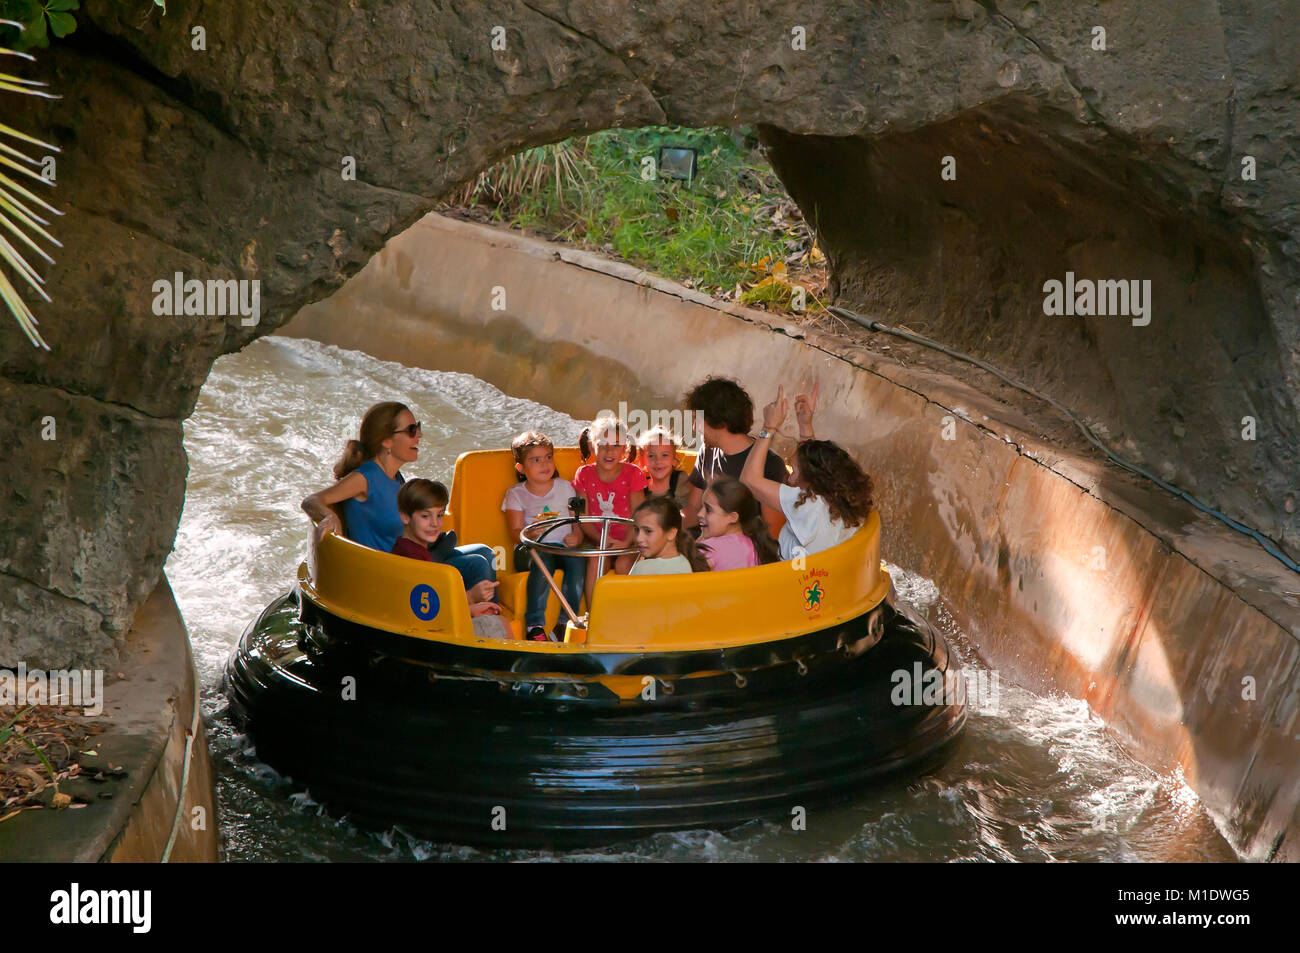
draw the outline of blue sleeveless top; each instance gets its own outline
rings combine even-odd
[[[371,458],[355,470],[365,478],[367,485],[367,497],[364,503],[355,498],[346,499],[342,505],[348,538],[358,543],[383,552],[390,552],[403,529],[397,504],[397,493],[404,479],[399,471],[397,480],[389,478],[376,461]]]

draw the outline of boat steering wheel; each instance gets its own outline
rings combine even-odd
[[[620,547],[612,547],[608,545],[609,528],[610,524],[622,524],[632,528],[635,524],[631,519],[609,516],[585,516],[562,517],[539,520],[525,526],[520,533],[520,543],[530,550],[558,555],[580,555],[586,557],[596,556],[602,558],[637,553],[636,545],[630,544]],[[558,527],[581,523],[592,524],[602,524],[601,541],[598,548],[585,548],[578,550],[561,545],[540,542],[540,538]]]
[[[584,516],[550,518],[533,522],[521,529],[519,540],[546,578],[573,623],[577,627],[585,627],[585,623],[568,603],[552,574],[543,563],[538,553],[568,556],[598,557],[597,580],[604,574],[605,561],[607,557],[638,553],[636,547],[630,543],[620,547],[609,545],[610,524],[623,524],[629,527],[636,525],[631,519],[608,516]],[[540,542],[541,537],[561,526],[584,524],[602,524],[601,536],[598,548],[575,549],[556,544]]]

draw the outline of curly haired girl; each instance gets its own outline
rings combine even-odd
[[[760,463],[762,452],[770,443],[771,433],[778,430],[787,416],[787,403],[783,387],[778,390],[777,399],[765,407],[763,413],[764,429],[758,434],[757,443],[762,449],[747,460],[740,478],[760,502],[779,507],[788,519],[779,537],[780,556],[784,560],[828,549],[847,539],[865,522],[873,507],[873,482],[846,450],[831,441],[812,438],[812,400],[802,395],[796,399],[801,432],[810,437],[799,443],[793,461],[789,485],[783,485],[763,477]]]

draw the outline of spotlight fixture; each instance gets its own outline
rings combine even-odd
[[[659,147],[657,163],[659,174],[674,179],[690,182],[697,175],[698,155],[698,150],[690,147],[665,145]]]

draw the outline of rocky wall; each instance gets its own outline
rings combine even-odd
[[[810,219],[825,215],[823,240],[844,301],[914,322],[1058,387],[1122,438],[1268,531],[1295,539],[1286,497],[1294,477],[1294,405],[1298,388],[1295,283],[1297,29],[1285,3],[1194,0],[1083,2],[642,2],[542,0],[496,4],[169,0],[165,17],[148,0],[86,0],[75,33],[43,54],[31,73],[50,82],[62,100],[6,99],[6,121],[58,143],[59,250],[38,315],[52,352],[35,351],[11,321],[0,322],[0,366],[10,447],[33,451],[0,461],[7,497],[0,527],[0,662],[18,655],[47,666],[113,658],[136,607],[158,578],[179,518],[185,474],[180,428],[214,359],[281,324],[303,305],[329,294],[451,187],[519,148],[613,126],[762,124],[776,163]],[[1160,281],[1151,327],[1035,325],[1033,284],[1065,267],[1108,272]],[[255,326],[234,315],[159,316],[153,283],[179,272],[187,278],[260,281],[261,312]],[[1259,444],[1231,459],[1225,423],[1245,403],[1258,410]],[[957,157],[957,184],[991,191],[955,198],[944,192],[936,152]],[[1258,180],[1241,182],[1237,165],[1244,152],[1257,157]],[[1138,364],[1164,374],[1116,382]],[[56,439],[43,440],[44,418],[58,422]],[[1093,49],[1096,25],[1106,28],[1106,49]]]

